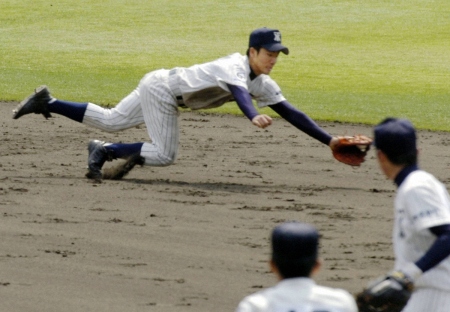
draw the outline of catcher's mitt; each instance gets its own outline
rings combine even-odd
[[[402,272],[396,271],[381,278],[375,281],[362,291],[356,295],[356,301],[360,312],[399,312],[403,309],[410,297],[413,289],[413,282],[404,274]]]
[[[359,166],[365,161],[365,157],[372,143],[372,139],[366,136],[362,135],[358,135],[354,136],[346,136],[338,137],[339,141],[332,149],[332,151],[334,158],[343,163],[353,166]]]

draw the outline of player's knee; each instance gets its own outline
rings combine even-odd
[[[151,155],[143,155],[145,159],[145,161],[144,165],[157,166],[163,167],[172,165],[175,162],[176,156],[175,154],[171,155],[160,153],[155,154]]]
[[[160,155],[160,160],[161,166],[167,166],[172,165],[175,161],[175,154],[171,155]]]

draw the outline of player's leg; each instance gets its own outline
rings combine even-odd
[[[152,142],[145,142],[142,147],[141,156],[145,158],[145,164],[153,166],[166,166],[172,164],[176,159],[178,153],[179,135],[178,106],[176,100],[169,87],[168,80],[168,71],[163,70],[151,74],[144,78],[139,86],[139,90],[141,97],[141,104],[145,123]]]
[[[118,179],[122,177],[126,174],[137,164],[144,165],[145,160],[140,154],[143,143],[107,143],[96,140],[91,140],[88,145],[88,149],[89,153],[88,158],[88,171],[86,174],[87,178],[100,182],[103,179],[102,168],[105,162],[120,158],[127,159],[126,166],[121,171],[122,175],[120,176],[119,172],[115,173],[111,178]]]
[[[17,119],[24,115],[32,113],[38,114],[42,114],[47,118],[51,117],[51,113],[59,114],[81,123],[109,132],[113,132],[123,130],[144,123],[140,102],[139,93],[137,89],[132,92],[113,108],[108,109],[92,103],[83,103],[71,102],[57,99],[51,96],[47,86],[41,86],[34,91],[36,92],[20,103],[17,108],[13,111],[13,118]]]
[[[84,124],[90,126],[109,132],[114,132],[130,128],[144,123],[143,113],[141,107],[141,101],[139,91],[140,90],[136,89],[124,98],[113,108],[109,109],[96,105],[92,103],[88,103],[84,115],[82,122]]]
[[[140,96],[140,100],[143,116],[151,142],[139,143],[107,143],[95,140],[90,142],[88,146],[89,153],[88,162],[88,166],[89,170],[86,176],[91,179],[99,181],[102,179],[102,167],[106,161],[110,161],[117,158],[131,158],[142,157],[143,161],[136,162],[142,165],[144,164],[154,166],[167,166],[173,163],[177,157],[179,135],[178,116],[178,107],[175,99],[167,83],[167,71],[163,70],[147,75],[141,82],[137,90]]]
[[[126,97],[115,107],[111,109],[107,109],[91,103],[78,103],[60,100],[52,97],[47,87],[43,86],[35,90],[35,93],[23,101],[15,110],[13,118],[17,119],[24,115],[32,113],[38,114],[42,113],[46,118],[51,117],[51,113],[59,114],[78,122],[110,132],[126,129],[143,123],[143,116],[141,108],[138,89],[136,89]],[[125,144],[121,143],[113,144],[107,144],[93,139],[88,145],[88,172],[86,177],[97,180],[101,180],[102,176],[101,169],[105,161],[110,161],[114,159],[121,158],[127,159],[140,154],[143,143],[137,143]]]
[[[178,116],[178,107],[175,99],[167,83],[168,76],[167,71],[163,70],[146,75],[141,81],[137,89],[120,103],[115,113],[121,112],[122,108],[131,108],[140,114],[133,113],[129,115],[134,116],[139,116],[139,120],[144,120],[152,142],[126,144],[122,143],[108,143],[97,141],[91,141],[89,145],[89,153],[91,156],[89,162],[95,164],[92,169],[97,172],[103,165],[105,161],[120,158],[127,158],[138,153],[145,158],[145,164],[153,166],[166,166],[172,164],[175,160],[177,155],[179,135]],[[89,122],[90,124],[97,119],[101,120],[104,125],[104,111],[87,111],[85,116],[89,116]],[[133,102],[134,99],[141,104],[139,110],[133,105],[127,104]],[[102,155],[102,157],[94,157],[95,154]]]
[[[106,109],[90,103],[87,105],[83,120],[84,124],[91,126],[110,132],[118,131],[138,125],[143,123],[144,119],[141,107],[141,101],[139,91],[139,87],[120,102],[117,106],[111,109]],[[85,177],[98,181],[102,180],[102,168],[105,162],[120,158],[125,159],[139,155],[141,151],[143,142],[133,143],[107,143],[96,140],[91,140],[88,145],[88,171]]]
[[[179,133],[178,120],[178,110],[176,101],[168,85],[168,73],[164,70],[146,75],[142,80],[139,87],[122,100],[116,107],[109,109],[90,103],[78,103],[65,101],[53,98],[45,85],[37,89],[34,94],[23,101],[14,111],[14,120],[29,113],[42,114],[47,118],[51,117],[51,113],[56,113],[67,117],[75,121],[107,131],[112,132],[132,127],[141,124],[145,121],[152,143],[134,143],[128,144],[118,143],[112,144],[94,140],[89,143],[88,148],[89,152],[88,161],[89,170],[86,176],[97,180],[102,178],[101,169],[105,161],[120,158],[126,158],[138,155],[144,157],[146,164],[156,166],[166,166],[172,164],[177,157]],[[143,90],[144,96],[140,97]]]

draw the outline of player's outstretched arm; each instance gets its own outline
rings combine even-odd
[[[282,101],[282,102],[269,106],[282,117],[303,132],[323,143],[329,146],[332,152],[333,157],[337,160],[348,165],[355,166],[360,166],[362,162],[363,162],[372,142],[370,138],[360,135],[352,137],[333,137],[320,127],[317,123],[304,113],[294,107],[288,101]]]
[[[284,101],[279,103],[268,106],[271,108],[282,117],[297,128],[312,137],[323,143],[332,147],[331,144],[335,144],[332,141],[333,137],[320,127],[317,123],[304,113],[297,109],[288,102]]]

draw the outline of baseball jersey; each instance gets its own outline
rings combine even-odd
[[[250,79],[250,67],[248,57],[237,53],[228,56],[220,58],[211,62],[191,66],[186,68],[182,67],[177,67],[171,71],[177,76],[177,82],[184,104],[191,109],[207,109],[220,106],[229,101],[234,101],[233,97],[226,84],[236,85],[245,88],[249,92],[260,107],[278,103],[285,100],[277,83],[267,75],[262,74],[253,79]]]
[[[236,312],[330,312],[358,312],[357,307],[354,299],[348,291],[341,289],[336,289],[317,285],[311,278],[291,278],[282,280],[275,286],[250,295],[244,298],[237,307]]]
[[[393,231],[393,243],[396,261],[395,262],[395,269],[400,270],[409,263],[415,262],[425,254],[437,238],[427,229],[437,226],[450,223],[450,202],[449,195],[445,186],[432,175],[422,170],[416,170],[409,174],[399,186],[395,200],[395,223]],[[446,291],[450,291],[450,258],[448,257],[436,266],[427,271],[416,280],[415,285],[417,288],[422,287],[426,287],[438,289]]]

